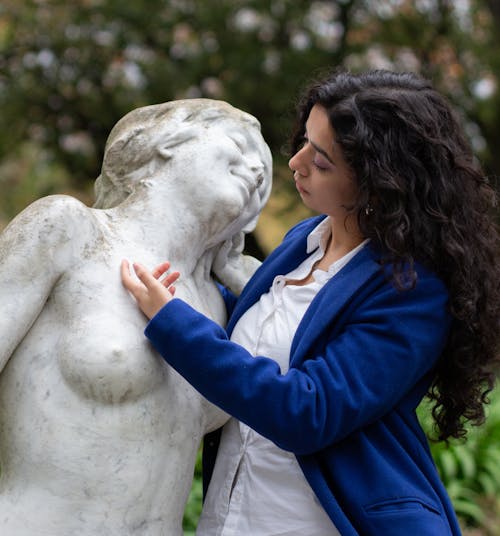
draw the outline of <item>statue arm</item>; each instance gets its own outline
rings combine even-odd
[[[0,372],[42,310],[55,284],[65,269],[65,260],[71,232],[71,224],[68,220],[68,209],[71,205],[80,204],[79,210],[84,206],[75,199],[65,196],[50,196],[35,202],[18,215],[5,229],[0,235],[0,297],[2,308],[0,319]],[[74,228],[79,218],[72,218]]]
[[[244,243],[244,233],[242,232],[224,242],[221,246],[215,257],[212,270],[222,284],[231,290],[234,294],[239,295],[248,281],[261,264],[259,260],[251,256],[242,254]]]

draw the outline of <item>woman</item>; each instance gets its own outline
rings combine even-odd
[[[120,535],[181,536],[183,512],[191,485],[196,455],[203,436],[226,422],[228,416],[199,395],[173,369],[160,360],[142,335],[146,321],[117,281],[116,265],[123,256],[138,255],[154,266],[167,256],[184,272],[177,294],[217,322],[226,323],[225,306],[211,273],[216,263],[222,281],[234,255],[230,245],[240,243],[240,234],[253,224],[269,193],[271,182],[271,154],[261,135],[259,123],[253,117],[222,102],[196,98],[135,109],[119,121],[108,137],[101,176],[97,183],[97,208],[89,208],[70,196],[49,196],[29,206],[0,234],[0,295],[2,303],[0,318],[0,534],[15,536]],[[232,283],[238,283],[233,269],[229,274]],[[175,235],[164,231],[175,226]]]
[[[126,261],[122,265],[122,281],[150,319],[145,333],[165,359],[203,395],[234,417],[223,428],[213,474],[209,466],[218,442],[212,437],[206,441],[206,473],[211,476],[198,534],[377,535],[456,535],[461,533],[447,494],[439,478],[414,410],[427,392],[435,402],[433,413],[441,439],[463,436],[465,418],[479,424],[484,417],[483,403],[494,382],[493,370],[498,329],[497,233],[490,214],[495,198],[482,174],[446,101],[425,81],[413,74],[376,71],[360,75],[339,72],[311,86],[301,101],[289,165],[303,203],[323,215],[297,224],[257,271],[236,302],[226,332],[179,300],[173,298],[176,272],[160,280],[161,267],[154,276],[137,264],[138,281],[131,278]]]

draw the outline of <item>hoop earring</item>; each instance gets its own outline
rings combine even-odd
[[[364,211],[366,216],[370,216],[374,211],[373,207],[372,207],[369,202],[365,207]]]

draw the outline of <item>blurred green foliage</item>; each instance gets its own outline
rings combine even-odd
[[[0,177],[3,192],[15,182],[33,184],[32,199],[49,192],[91,190],[89,185],[98,174],[107,135],[116,121],[134,107],[180,98],[201,97],[224,99],[258,117],[278,165],[284,161],[283,150],[293,117],[294,103],[300,90],[313,75],[341,66],[355,70],[384,67],[400,70],[417,70],[429,77],[459,108],[469,135],[488,172],[500,175],[500,153],[494,149],[500,144],[499,38],[500,16],[496,0],[388,0],[350,0],[305,2],[294,0],[223,0],[214,3],[200,0],[138,0],[127,3],[111,0],[37,0],[29,1],[3,0],[0,6]],[[25,164],[26,154],[35,145],[46,165],[45,187],[39,188],[36,168]],[[19,205],[0,199],[0,219],[8,220],[31,199],[19,197]],[[53,185],[50,180],[49,166],[54,165]]]
[[[203,492],[202,487],[202,475],[201,452],[201,448],[198,454],[195,469],[193,483],[184,514],[183,526],[184,534],[186,536],[194,535],[196,530],[197,523],[201,512]]]
[[[500,389],[496,388],[490,395],[491,402],[487,409],[487,419],[482,426],[469,429],[466,441],[453,440],[448,444],[441,442],[431,442],[431,451],[441,477],[446,487],[456,511],[465,525],[470,525],[482,528],[485,535],[500,536],[500,526],[498,522],[500,513]],[[429,405],[425,402],[419,407],[418,414],[423,427],[427,434],[432,438],[433,428]]]

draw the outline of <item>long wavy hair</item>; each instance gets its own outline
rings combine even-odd
[[[484,405],[495,382],[495,369],[498,365],[499,305],[499,236],[494,217],[496,195],[473,155],[459,122],[445,98],[433,88],[429,82],[412,73],[400,73],[378,70],[357,75],[346,72],[338,72],[312,84],[299,102],[297,122],[290,142],[292,155],[300,148],[305,132],[305,124],[312,107],[317,104],[326,109],[338,143],[358,182],[359,194],[353,208],[363,234],[380,244],[386,253],[384,262],[392,264],[393,283],[402,291],[418,282],[413,262],[418,261],[432,269],[445,283],[449,292],[449,306],[453,319],[447,345],[436,366],[434,378],[428,394],[433,402],[432,412],[440,440],[466,435],[465,423],[480,424],[485,420]]]

